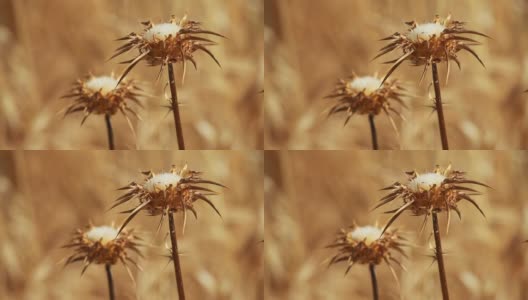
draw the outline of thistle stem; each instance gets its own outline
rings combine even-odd
[[[173,67],[172,63],[168,63],[168,68],[169,82],[171,94],[171,107],[173,114],[179,150],[185,150],[185,147],[182,127],[180,114],[179,109],[177,92],[174,73]]]
[[[435,252],[438,265],[441,285],[442,290],[443,300],[449,300],[448,288],[447,284],[445,268],[444,264],[442,248],[437,213],[433,211],[432,215],[433,225],[434,236],[435,240],[436,248]]]
[[[371,277],[372,286],[373,294],[373,298],[374,300],[378,300],[379,299],[378,290],[377,280],[375,270],[375,265],[373,264],[369,264],[369,268]]]
[[[433,81],[435,93],[435,103],[438,119],[442,145],[442,150],[449,150],[447,134],[445,124],[441,95],[440,84],[437,67],[436,63],[432,63],[432,71]]]
[[[105,267],[107,276],[109,293],[109,299],[111,300],[115,300],[114,287],[112,275],[111,270],[111,266],[110,264],[106,264]]]
[[[179,300],[185,300],[184,288],[183,279],[181,272],[181,268],[179,259],[178,250],[177,240],[173,214],[172,212],[168,212],[169,219],[169,223],[171,240],[172,248],[172,260],[174,264],[175,273],[176,277],[177,288],[178,290]]]
[[[107,114],[105,114],[105,121],[107,130],[108,140],[109,150],[115,150],[114,140],[114,136],[111,121],[111,115]]]
[[[375,125],[374,115],[373,114],[369,114],[369,121],[371,133],[372,145],[373,150],[378,150],[379,148],[378,146],[377,133]]]

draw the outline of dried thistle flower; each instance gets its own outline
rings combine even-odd
[[[395,128],[396,128],[390,112],[391,112],[402,118],[404,117],[390,103],[395,102],[404,107],[406,106],[402,99],[405,95],[404,93],[405,89],[395,80],[390,82],[381,83],[383,82],[375,76],[366,76],[360,77],[354,74],[346,79],[340,79],[337,83],[332,93],[324,98],[337,98],[338,103],[333,106],[329,113],[329,116],[341,112],[346,112],[347,116],[344,124],[346,125],[352,116],[357,113],[364,115],[378,115],[383,111],[388,117]]]
[[[408,176],[408,183],[404,184],[397,182],[390,186],[383,189],[390,192],[380,200],[380,202],[375,208],[379,207],[400,198],[403,200],[403,205],[395,210],[389,211],[386,213],[394,213],[385,227],[384,231],[406,210],[410,211],[416,216],[425,215],[422,232],[427,220],[427,217],[433,213],[448,212],[448,217],[447,228],[449,228],[450,218],[450,214],[453,209],[461,219],[461,214],[457,204],[464,199],[475,206],[484,217],[485,215],[479,206],[474,200],[472,196],[481,194],[476,190],[466,185],[477,185],[490,187],[480,182],[465,178],[465,172],[451,170],[451,165],[444,169],[442,169],[437,165],[433,172],[420,174],[415,171],[405,172]]]
[[[378,226],[361,226],[354,225],[347,228],[341,229],[333,243],[327,246],[327,248],[337,248],[338,253],[330,260],[329,265],[336,264],[342,262],[346,262],[348,266],[345,272],[345,276],[349,272],[353,265],[357,263],[361,264],[378,265],[383,261],[387,264],[395,276],[394,270],[391,264],[391,261],[404,268],[402,264],[393,257],[394,252],[398,252],[405,257],[402,247],[404,246],[405,239],[395,231],[387,231],[383,232]]]
[[[207,47],[217,44],[211,40],[197,35],[211,35],[222,37],[224,36],[214,32],[202,29],[199,22],[188,20],[186,14],[181,20],[177,20],[173,15],[167,23],[155,24],[151,21],[141,22],[145,27],[142,33],[132,33],[117,40],[122,41],[126,41],[126,44],[118,48],[112,58],[116,57],[131,50],[136,49],[139,51],[139,55],[132,59],[124,62],[128,66],[119,80],[120,81],[125,77],[138,62],[144,59],[152,66],[156,66],[160,65],[160,75],[164,65],[180,62],[185,63],[188,59],[197,69],[197,64],[194,58],[194,53],[197,51],[206,52],[220,67],[220,63]]]
[[[387,45],[380,49],[380,53],[375,57],[377,58],[395,50],[401,49],[403,53],[399,58],[386,62],[393,65],[383,80],[384,83],[386,80],[398,66],[406,60],[409,60],[413,65],[418,66],[424,65],[424,69],[420,82],[423,78],[429,65],[446,61],[448,69],[446,79],[449,75],[450,60],[454,60],[460,69],[461,65],[457,55],[459,51],[464,50],[471,54],[484,66],[483,62],[470,46],[481,45],[478,41],[461,35],[476,35],[489,37],[477,31],[469,30],[464,27],[465,23],[451,19],[451,15],[448,15],[445,19],[441,19],[437,14],[433,22],[420,24],[415,21],[405,22],[410,27],[406,33],[401,33],[397,32],[386,38],[381,40],[391,42]]]
[[[125,267],[130,277],[134,280],[127,262],[129,262],[141,270],[141,268],[130,256],[130,251],[134,252],[142,258],[142,255],[138,248],[141,239],[134,234],[133,230],[123,231],[119,232],[114,226],[96,226],[90,225],[83,229],[78,229],[71,240],[64,248],[73,248],[74,253],[66,259],[66,265],[77,262],[82,262],[84,266],[81,273],[82,275],[91,264],[115,265],[119,260]]]
[[[81,126],[91,114],[101,114],[111,116],[119,112],[123,114],[132,130],[133,130],[127,111],[140,120],[139,115],[128,106],[131,101],[142,108],[139,98],[143,96],[141,88],[133,80],[120,82],[120,84],[113,74],[109,76],[96,76],[90,75],[83,79],[77,80],[70,91],[62,98],[73,98],[74,103],[67,107],[65,114],[66,115],[78,112],[83,112],[84,116],[81,122]]]
[[[143,183],[139,183],[133,182],[118,190],[127,190],[125,194],[118,198],[112,208],[134,199],[139,199],[139,204],[135,208],[125,212],[130,214],[121,227],[120,232],[141,210],[145,210],[152,216],[161,214],[160,227],[165,214],[182,211],[184,214],[184,228],[185,228],[187,212],[189,209],[197,219],[197,213],[194,207],[194,202],[201,200],[210,205],[221,218],[221,214],[208,197],[217,193],[203,185],[209,185],[224,186],[216,182],[201,178],[201,172],[189,170],[186,164],[182,169],[177,169],[174,165],[169,172],[156,174],[151,171],[142,172],[146,177]]]

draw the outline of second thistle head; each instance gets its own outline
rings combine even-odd
[[[383,112],[392,120],[391,112],[402,118],[404,118],[399,111],[395,109],[395,104],[406,107],[402,99],[405,95],[404,93],[405,89],[396,80],[383,82],[375,76],[361,76],[353,75],[346,79],[340,79],[331,94],[324,98],[330,98],[338,100],[329,112],[329,115],[340,113],[346,113],[345,126],[354,114],[372,115],[376,116]]]
[[[139,99],[143,96],[141,88],[133,81],[123,81],[118,84],[118,81],[113,74],[108,76],[87,76],[86,78],[77,80],[69,92],[62,98],[72,98],[74,102],[65,110],[65,115],[72,114],[78,112],[83,113],[83,118],[80,124],[83,124],[90,115],[94,114],[113,115],[119,112],[128,120],[129,113],[138,118],[140,117],[131,107],[131,102],[141,107]]]
[[[401,266],[401,264],[393,257],[395,251],[405,256],[402,248],[404,245],[404,239],[395,231],[390,232],[388,231],[384,232],[376,226],[358,226],[354,225],[347,228],[341,229],[333,243],[327,246],[327,248],[337,248],[337,253],[330,261],[329,265],[345,262],[348,266],[345,272],[346,275],[354,264],[360,264],[377,265],[384,261],[392,269],[390,261],[395,262]]]
[[[134,252],[141,257],[142,255],[138,248],[141,239],[133,233],[133,230],[119,232],[114,226],[90,226],[83,229],[78,229],[71,240],[64,248],[72,248],[74,252],[66,261],[66,265],[77,262],[82,262],[84,266],[81,274],[85,272],[88,267],[92,264],[96,264],[113,265],[120,261],[124,265],[130,276],[131,273],[128,267],[127,262],[131,263],[139,269],[139,265],[130,257],[131,252]]]

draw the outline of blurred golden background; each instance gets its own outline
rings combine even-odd
[[[325,249],[333,240],[338,230],[356,222],[361,226],[373,224],[385,225],[390,216],[382,212],[398,207],[397,203],[369,212],[385,193],[381,189],[398,181],[405,184],[407,177],[403,171],[431,172],[436,164],[446,166],[451,163],[454,170],[466,171],[468,178],[488,184],[492,189],[476,187],[483,195],[473,197],[485,213],[486,219],[469,203],[459,203],[462,221],[453,214],[449,231],[446,235],[446,215],[441,213],[439,220],[451,299],[486,300],[498,299],[519,300],[528,299],[528,244],[522,242],[528,239],[528,187],[525,183],[528,175],[528,154],[521,151],[411,151],[304,151],[265,152],[265,228],[266,297],[270,299],[310,300],[357,299],[372,299],[368,266],[356,264],[345,278],[345,263],[327,268],[327,261],[334,253],[335,249]],[[411,245],[406,249],[410,259],[400,259],[409,271],[405,272],[395,266],[401,285],[401,291],[385,263],[377,267],[380,299],[441,299],[438,269],[432,258],[434,242],[430,217],[422,236],[417,235],[424,217],[414,217],[406,211],[390,227],[400,229]]]
[[[377,73],[384,76],[391,66],[380,63],[397,57],[396,53],[371,61],[386,43],[377,41],[394,33],[408,30],[405,21],[431,22],[437,13],[444,17],[451,12],[453,19],[467,22],[467,28],[482,32],[493,39],[477,38],[483,44],[474,48],[486,65],[486,70],[468,53],[460,53],[461,71],[453,63],[448,86],[444,84],[446,64],[439,65],[449,142],[452,149],[528,149],[528,94],[521,93],[528,88],[528,0],[448,0],[442,1],[376,0],[370,1],[330,0],[326,1],[306,0],[265,0],[265,46],[266,60],[265,149],[370,149],[370,136],[367,116],[355,115],[343,129],[344,115],[325,118],[333,101],[322,98],[331,92],[337,79],[347,76],[354,72],[361,76]],[[402,136],[397,138],[386,116],[382,115],[376,119],[381,149],[441,149],[436,116],[428,106],[432,104],[433,89],[428,87],[431,81],[430,68],[423,83],[417,86],[423,68],[403,63],[390,77],[403,80],[414,96],[408,99],[409,109],[403,112],[407,122],[397,121]]]
[[[63,117],[58,112],[69,104],[69,99],[58,99],[69,90],[72,82],[90,72],[97,76],[114,72],[119,76],[127,66],[117,63],[132,58],[133,54],[107,61],[121,44],[114,40],[132,32],[142,31],[141,21],[165,22],[173,15],[180,19],[186,12],[190,19],[203,22],[203,27],[225,35],[229,39],[215,39],[219,44],[211,49],[222,65],[221,69],[207,55],[197,54],[198,71],[188,68],[184,86],[181,85],[181,64],[175,69],[185,138],[188,149],[262,149],[263,118],[262,113],[263,65],[263,6],[261,0],[241,0],[219,1],[212,0],[154,1],[127,0],[105,1],[29,0],[0,0],[0,149],[107,149],[104,116],[93,114],[81,128],[82,115]],[[177,144],[173,120],[166,107],[171,92],[164,87],[167,80],[166,69],[159,81],[155,82],[159,68],[146,66],[142,61],[127,77],[139,80],[153,97],[142,100],[146,108],[138,110],[144,121],[133,120],[137,133],[137,141],[133,137],[122,115],[116,115],[113,119],[117,149],[175,149]]]
[[[69,241],[73,231],[92,222],[97,226],[112,223],[120,224],[127,216],[117,212],[130,208],[128,206],[107,211],[122,192],[115,190],[133,181],[140,182],[143,178],[139,171],[151,170],[158,172],[170,169],[171,164],[181,166],[187,162],[190,169],[204,171],[204,177],[229,186],[211,199],[223,216],[223,221],[207,204],[196,203],[198,221],[189,215],[184,236],[181,232],[183,219],[180,213],[175,218],[187,299],[263,299],[263,267],[262,262],[264,226],[263,203],[263,152],[221,151],[193,151],[179,152],[157,151],[15,151],[1,151],[0,159],[0,299],[106,299],[108,294],[106,278],[103,265],[92,265],[81,278],[82,264],[73,264],[64,268],[61,259],[71,254],[69,250],[60,247]],[[116,299],[176,299],[177,295],[173,266],[165,255],[169,254],[170,240],[165,238],[168,228],[166,217],[160,232],[154,235],[160,219],[140,212],[126,228],[135,228],[149,247],[141,247],[146,258],[138,260],[144,271],[138,271],[131,265],[137,284],[136,290],[123,265],[119,264],[112,268],[116,287]]]

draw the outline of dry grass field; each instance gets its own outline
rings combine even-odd
[[[80,128],[81,115],[63,118],[59,112],[69,104],[68,100],[58,99],[69,90],[72,82],[90,72],[96,75],[112,73],[121,74],[126,67],[117,63],[132,58],[133,54],[107,61],[120,44],[114,40],[142,28],[141,21],[165,22],[174,14],[180,19],[186,12],[190,19],[203,22],[203,27],[224,34],[228,39],[220,41],[212,50],[223,66],[219,68],[206,54],[197,54],[198,70],[188,67],[185,85],[181,86],[181,66],[176,68],[184,131],[188,149],[261,149],[263,126],[262,106],[263,96],[259,93],[263,88],[263,5],[261,0],[240,0],[218,1],[213,0],[155,1],[124,0],[110,1],[25,0],[0,0],[0,137],[0,149],[106,149],[106,134],[103,116],[93,116]],[[134,121],[138,139],[134,139],[123,117],[119,114],[113,119],[116,135],[116,148],[121,149],[176,149],[176,138],[172,117],[166,108],[170,91],[166,88],[167,76],[166,71],[156,84],[158,68],[146,66],[142,61],[127,77],[142,81],[144,88],[153,96],[143,101],[146,108],[140,111],[143,121]]]
[[[520,0],[452,0],[441,1],[379,0],[367,1],[351,0],[293,0],[287,1],[265,0],[266,101],[265,106],[265,149],[370,149],[370,138],[367,117],[357,115],[343,128],[344,115],[325,118],[332,102],[322,98],[330,93],[336,80],[355,72],[359,75],[385,74],[390,67],[380,63],[398,57],[394,54],[371,61],[386,43],[377,41],[398,31],[406,31],[405,21],[429,22],[438,14],[445,17],[450,12],[454,19],[468,22],[466,27],[488,34],[492,39],[476,38],[483,44],[474,48],[486,65],[485,69],[468,53],[460,53],[461,71],[453,64],[449,83],[446,87],[442,79],[442,92],[445,104],[447,128],[451,149],[528,149],[528,94],[522,93],[528,86],[528,2]],[[391,77],[403,80],[413,96],[407,99],[409,109],[403,112],[407,122],[397,121],[402,136],[398,139],[384,114],[377,120],[381,149],[440,149],[437,119],[429,107],[434,91],[430,88],[431,78],[430,70],[422,85],[418,85],[422,69],[405,63]],[[444,78],[446,70],[445,64],[440,64],[440,78]]]
[[[191,151],[183,152],[154,151],[120,151],[116,152],[90,151],[43,151],[9,152],[5,151],[0,154],[0,299],[107,299],[107,285],[103,265],[92,265],[81,278],[81,264],[64,267],[60,260],[72,253],[60,247],[68,242],[73,231],[91,222],[98,226],[114,221],[119,225],[126,216],[118,213],[126,207],[106,211],[121,193],[115,189],[144,178],[139,172],[150,169],[157,171],[167,170],[171,164],[188,164],[190,168],[203,171],[206,178],[220,182],[229,187],[212,199],[222,214],[223,220],[206,204],[197,203],[198,220],[188,218],[185,236],[181,234],[182,216],[177,214],[176,220],[187,299],[262,299],[263,266],[262,262],[264,226],[263,203],[263,152]],[[171,242],[164,237],[168,231],[166,219],[159,234],[154,234],[160,218],[141,213],[127,226],[137,229],[147,245],[142,248],[146,259],[138,259],[144,271],[140,272],[132,268],[137,284],[136,289],[120,263],[113,268],[117,299],[177,299],[173,265],[166,256]]]
[[[266,297],[270,299],[311,300],[372,299],[368,267],[356,264],[345,278],[345,265],[335,265],[329,268],[325,262],[334,252],[324,247],[332,242],[338,229],[356,223],[361,226],[378,222],[383,226],[390,217],[381,213],[397,205],[368,212],[385,193],[381,189],[397,181],[406,182],[404,171],[416,170],[420,172],[431,171],[435,164],[447,165],[451,162],[454,170],[467,171],[467,177],[490,185],[493,189],[477,188],[483,195],[474,197],[486,215],[486,219],[469,203],[460,203],[462,221],[453,215],[449,234],[445,234],[446,220],[444,213],[439,216],[451,299],[528,300],[528,245],[521,242],[528,239],[528,187],[525,183],[528,175],[528,156],[525,152],[457,151],[444,152],[422,151],[331,151],[265,152],[265,227]],[[411,245],[407,250],[410,259],[401,259],[409,271],[404,272],[396,268],[401,284],[401,291],[384,263],[377,269],[380,287],[380,299],[441,299],[437,267],[432,258],[434,241],[431,236],[431,219],[421,237],[417,233],[424,218],[404,213],[392,226],[400,228]]]

